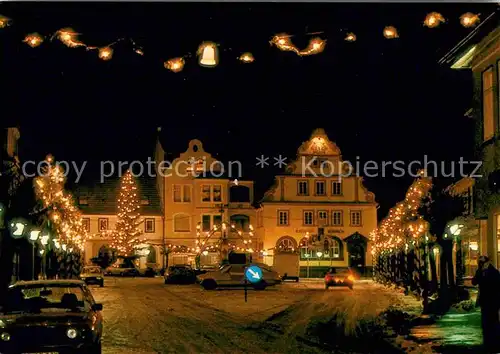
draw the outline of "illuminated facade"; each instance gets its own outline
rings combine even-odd
[[[474,31],[441,59],[441,63],[447,64],[453,69],[468,69],[472,71],[474,82],[474,104],[472,114],[476,122],[476,151],[483,161],[481,170],[476,173],[483,175],[475,181],[475,206],[474,211],[476,218],[480,219],[481,230],[481,252],[488,255],[494,264],[500,267],[500,165],[499,161],[500,153],[500,118],[500,31],[498,10],[488,16],[476,27]]]
[[[372,262],[370,233],[377,227],[377,206],[374,195],[365,188],[361,178],[348,169],[349,164],[343,163],[340,150],[327,136],[322,129],[316,129],[309,140],[299,147],[296,160],[289,165],[284,174],[276,176],[274,186],[265,194],[257,214],[257,227],[259,238],[263,240],[262,254],[266,263],[273,265],[275,255],[280,252],[296,253],[300,260],[300,277],[319,277],[330,267],[357,267],[364,271],[371,268]]]
[[[220,242],[223,237],[227,238],[230,244],[238,248],[245,248],[244,241],[249,238],[253,238],[252,226],[255,222],[255,210],[253,206],[253,181],[240,181],[230,177],[240,175],[239,170],[242,166],[237,163],[224,165],[203,149],[201,141],[195,139],[190,141],[187,150],[174,160],[164,165],[158,176],[161,187],[165,216],[164,232],[167,245],[171,251],[168,257],[168,264],[194,264],[198,250],[202,248],[200,264],[204,265],[215,264],[220,261]],[[222,230],[222,222],[227,222],[235,227]],[[246,248],[256,248],[258,242],[254,237],[253,245]]]

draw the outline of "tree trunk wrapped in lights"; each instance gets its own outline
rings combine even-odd
[[[112,238],[111,247],[117,251],[118,255],[128,257],[134,255],[136,246],[138,246],[141,242],[140,237],[142,233],[138,227],[140,220],[140,215],[139,211],[140,207],[140,202],[138,194],[136,182],[130,170],[122,176],[121,181],[118,199],[118,208],[116,230],[112,234]]]

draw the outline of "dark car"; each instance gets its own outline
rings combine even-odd
[[[7,297],[4,304],[0,309],[0,353],[6,354],[15,353],[93,353],[101,353],[101,341],[103,326],[103,322],[101,313],[102,305],[95,302],[94,298],[84,282],[76,280],[45,280],[41,281],[23,281],[9,287]]]
[[[196,283],[196,274],[194,270],[190,266],[186,265],[177,265],[168,267],[167,271],[164,276],[164,280],[165,284],[192,284]]]
[[[94,284],[98,285],[101,287],[105,286],[104,285],[104,275],[102,270],[101,267],[97,266],[87,266],[82,269],[80,276],[80,279],[86,283],[87,285]]]
[[[327,289],[330,287],[338,286],[349,287],[352,291],[353,287],[355,278],[351,270],[347,269],[337,271],[335,268],[331,268],[324,278],[325,282],[325,288]]]

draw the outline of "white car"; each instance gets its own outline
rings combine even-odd
[[[272,286],[281,283],[280,275],[265,264],[257,263],[253,263],[251,264],[230,264],[222,265],[219,270],[208,272],[198,276],[198,280],[201,286],[206,290],[213,290],[222,287],[240,287],[245,286],[245,273],[247,268],[251,266],[255,266],[260,268],[262,272],[261,280],[255,283],[246,282],[247,286],[252,287],[257,290],[263,290],[268,286]]]

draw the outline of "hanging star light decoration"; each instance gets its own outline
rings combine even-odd
[[[354,33],[350,32],[348,32],[344,40],[348,42],[355,42],[357,39],[356,35]]]
[[[467,12],[460,17],[460,22],[462,26],[468,28],[476,26],[479,22],[480,18],[479,19],[479,14],[474,14],[470,12]]]
[[[279,50],[284,51],[291,51],[297,53],[298,53],[298,49],[294,46],[291,40],[291,36],[285,33],[280,34],[276,35],[271,39],[270,44],[276,46]]]
[[[298,52],[298,55],[303,56],[314,55],[320,53],[324,51],[326,45],[326,41],[318,37],[311,39],[307,48]]]
[[[99,49],[99,58],[103,60],[109,60],[112,58],[113,54],[113,49],[110,47],[104,47]]]
[[[85,46],[85,44],[84,44],[78,40],[78,35],[80,35],[73,30],[73,29],[69,28],[65,28],[60,30],[56,33],[57,37],[62,43],[71,48],[73,48],[81,46]]]
[[[253,53],[247,52],[245,53],[243,53],[238,59],[244,63],[251,63],[255,60],[252,54]]]
[[[34,33],[27,35],[23,41],[23,42],[27,44],[31,47],[33,48],[37,47],[41,45],[43,41],[43,37],[37,33]]]
[[[440,13],[436,12],[430,12],[426,17],[424,21],[424,26],[428,27],[429,28],[435,28],[439,26],[440,24],[445,22],[445,20],[443,16]]]
[[[384,38],[391,39],[399,38],[399,35],[397,29],[393,26],[386,26],[383,31]]]
[[[3,28],[4,28],[10,25],[11,24],[11,20],[8,18],[4,16],[0,15],[0,29]]]
[[[174,58],[169,60],[164,63],[164,67],[169,70],[175,73],[177,73],[183,70],[185,64],[185,60],[183,58],[179,57],[180,58]]]

